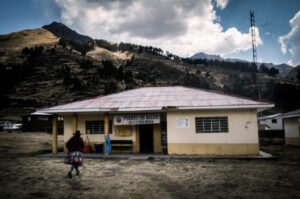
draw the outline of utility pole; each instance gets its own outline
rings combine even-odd
[[[257,61],[257,57],[256,42],[255,27],[254,11],[250,11],[250,20],[251,28],[252,42],[253,58],[253,63],[255,63],[255,65]]]

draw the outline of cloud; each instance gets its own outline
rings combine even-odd
[[[295,15],[289,22],[292,29],[291,30],[288,34],[281,36],[278,39],[278,41],[281,45],[281,50],[283,54],[286,54],[288,52],[292,55],[292,59],[290,61],[289,59],[289,64],[293,65],[295,66],[300,64],[300,9]]]
[[[244,51],[251,48],[251,36],[250,31],[247,33],[242,33],[234,27],[224,30],[222,26],[218,23],[219,19],[215,12],[212,0],[189,0],[185,1],[179,0],[155,0],[151,1],[145,0],[113,0],[109,1],[99,0],[81,0],[77,1],[73,0],[56,0],[57,5],[61,8],[61,16],[63,23],[72,27],[93,38],[104,39],[115,42],[126,42],[144,45],[152,45],[181,56],[190,56],[196,53],[201,52],[224,55],[240,51]],[[216,0],[216,5],[221,8],[225,8],[229,0]],[[262,44],[257,28],[257,45]]]
[[[216,3],[217,7],[218,7],[222,9],[224,9],[227,5],[229,0],[216,0]]]

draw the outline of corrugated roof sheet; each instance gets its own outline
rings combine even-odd
[[[57,106],[40,110],[38,111],[51,113],[58,112],[75,112],[110,111],[115,110],[113,111],[155,110],[160,110],[168,108],[186,109],[223,108],[234,108],[238,107],[243,108],[263,108],[272,107],[273,105],[268,103],[256,101],[248,99],[221,94],[210,91],[180,86],[173,86],[169,87],[144,87],[136,89],[124,91],[119,93],[94,98],[75,102]]]
[[[257,119],[259,120],[271,119],[277,117],[281,115],[281,113],[276,113],[278,114],[275,114],[264,116]]]
[[[300,109],[295,109],[297,110],[294,110],[290,112],[285,113],[278,116],[277,118],[287,118],[296,117],[300,117]]]

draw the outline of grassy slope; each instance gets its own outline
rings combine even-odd
[[[103,95],[106,85],[112,82],[116,85],[115,91],[123,90],[122,82],[113,75],[107,78],[103,78],[99,72],[99,68],[103,68],[102,60],[111,60],[116,68],[123,67],[125,72],[130,71],[133,77],[126,83],[129,88],[144,86],[163,85],[174,85],[183,84],[190,85],[186,82],[187,76],[187,72],[198,79],[196,86],[204,87],[208,84],[210,89],[221,91],[224,84],[231,84],[232,74],[241,79],[248,79],[252,77],[249,73],[237,71],[229,71],[221,68],[209,66],[198,66],[179,63],[168,59],[160,55],[156,55],[145,52],[139,54],[132,52],[110,51],[100,47],[96,47],[84,57],[78,52],[74,50],[70,50],[70,46],[63,47],[58,45],[58,38],[48,31],[41,28],[21,31],[5,35],[0,35],[0,50],[5,54],[0,58],[0,62],[8,65],[11,63],[22,63],[29,57],[20,52],[24,47],[43,46],[45,50],[34,60],[35,66],[34,71],[25,79],[20,82],[12,89],[2,94],[10,98],[10,103],[6,108],[6,112],[0,111],[4,114],[9,114],[13,108],[18,111],[13,114],[18,114],[30,111],[34,108],[70,102],[80,99],[101,95]],[[70,70],[70,74],[71,78],[76,78],[80,83],[80,87],[69,87],[64,84],[65,75],[63,75],[63,71],[67,66]],[[267,75],[259,75],[258,85],[264,88],[269,80],[288,82],[284,79],[271,77]],[[253,82],[249,82],[241,93],[246,96],[249,95],[249,91],[253,90],[254,86]],[[92,67],[81,68],[80,63],[88,60],[92,62]],[[53,53],[50,49],[55,49]]]

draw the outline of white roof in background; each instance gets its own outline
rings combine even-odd
[[[278,118],[289,118],[296,117],[300,117],[300,109],[295,109],[297,110],[294,110],[290,112],[285,113],[277,117]]]
[[[262,120],[275,118],[276,117],[282,114],[280,113],[275,114],[266,116],[265,116],[258,118],[258,120]]]
[[[150,111],[158,111],[168,109],[180,109],[184,110],[199,109],[231,109],[252,108],[265,109],[273,107],[275,106],[271,104],[238,97],[221,94],[212,91],[180,86],[173,86],[169,87],[145,87],[129,90],[114,94],[89,99],[52,107],[39,110],[39,112],[48,113],[60,113],[93,112],[103,112]]]
[[[31,115],[52,115],[50,114],[45,113],[43,112],[39,112],[37,111],[30,114]]]

